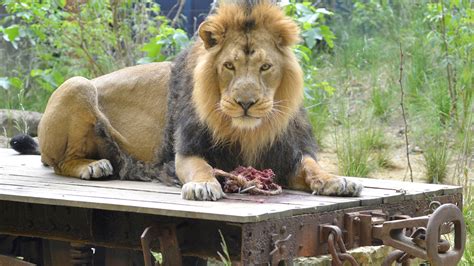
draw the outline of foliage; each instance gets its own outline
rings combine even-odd
[[[384,0],[368,0],[366,1],[355,1],[354,6],[351,16],[351,23],[363,33],[366,34],[376,31],[385,32],[391,33],[395,22],[395,15],[392,7],[390,1]]]
[[[449,0],[428,4],[428,9],[426,13],[425,21],[433,25],[432,29],[427,35],[428,39],[444,47],[442,57],[441,66],[446,68],[446,78],[450,101],[450,114],[457,118],[459,114],[456,109],[461,108],[461,128],[463,129],[470,113],[473,91],[472,87],[473,83],[473,67],[472,54],[474,46],[474,10],[471,1],[463,0],[461,1]]]
[[[139,65],[140,64],[152,62],[159,62],[173,59],[175,55],[176,55],[186,47],[190,41],[190,40],[185,31],[181,29],[176,29],[168,25],[168,23],[162,23],[160,26],[158,35],[150,39],[151,40],[142,47],[142,51],[146,52],[146,56],[138,60]]]
[[[5,8],[8,14],[1,20],[0,33],[5,63],[0,69],[0,94],[5,101],[0,103],[2,107],[19,108],[20,102],[16,95],[20,95],[29,109],[42,110],[50,94],[66,79],[72,76],[79,75],[91,78],[108,73],[114,70],[139,63],[165,60],[170,58],[185,46],[189,40],[182,30],[176,30],[170,27],[167,19],[159,14],[160,10],[158,4],[151,0],[109,1],[58,1],[50,0],[44,1],[26,0],[22,1],[4,0],[0,2]]]
[[[293,49],[299,59],[304,71],[305,89],[305,104],[307,109],[310,114],[310,120],[313,126],[314,134],[319,145],[323,146],[322,140],[329,124],[329,110],[328,108],[329,100],[334,93],[335,88],[331,86],[328,82],[318,77],[318,69],[314,63],[317,57],[317,52],[321,50],[333,49],[335,36],[327,25],[327,17],[333,16],[333,13],[324,8],[316,8],[312,2],[291,0],[284,7],[286,14],[294,18],[301,30],[302,43],[298,45]]]
[[[467,236],[465,249],[464,254],[460,262],[460,265],[466,265],[464,266],[474,265],[474,243],[473,239],[474,235],[474,201],[472,197],[472,186],[469,185],[465,191],[464,198],[465,203],[463,209],[463,213],[466,225]]]
[[[304,46],[312,50],[317,47],[318,41],[324,41],[331,49],[334,45],[333,41],[335,37],[333,33],[327,25],[325,25],[326,20],[326,16],[331,16],[333,13],[324,8],[316,8],[311,1],[302,1],[298,2],[295,0],[291,0],[284,8],[287,15],[293,17],[300,27],[302,32],[301,35],[304,41]]]

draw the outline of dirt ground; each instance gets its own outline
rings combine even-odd
[[[385,136],[388,140],[389,146],[388,156],[390,160],[390,167],[384,168],[378,168],[368,173],[368,178],[385,179],[389,179],[406,181],[410,181],[410,175],[407,163],[405,137],[398,128],[389,128],[384,131]],[[335,174],[339,174],[338,161],[334,141],[332,136],[326,136],[323,142],[323,146],[318,153],[318,160],[322,167],[331,173]],[[410,153],[409,153],[412,169],[414,182],[418,182],[423,183],[427,182],[424,164],[423,151],[415,144],[409,146]],[[444,183],[449,184],[458,185],[458,178],[454,177],[454,169],[456,165],[452,157],[451,162],[448,167],[448,177]],[[469,176],[469,180],[474,181],[474,175],[473,171],[470,171]],[[472,164],[474,164],[474,156],[473,160]]]

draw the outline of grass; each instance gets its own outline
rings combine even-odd
[[[425,179],[431,183],[457,183],[470,191],[470,182],[473,178],[472,156],[474,148],[472,113],[474,104],[473,95],[472,47],[462,46],[462,32],[459,27],[455,35],[448,36],[449,58],[440,33],[440,25],[429,5],[439,5],[441,2],[419,3],[415,1],[399,1],[391,14],[385,9],[377,10],[378,14],[373,14],[374,10],[364,10],[364,5],[379,1],[356,1],[363,6],[357,10],[357,17],[334,17],[331,27],[337,36],[333,53],[321,55],[316,59],[319,75],[336,89],[327,110],[331,116],[327,123],[332,126],[339,166],[339,175],[366,176],[379,168],[392,168],[390,155],[395,147],[405,142],[388,139],[384,132],[398,132],[402,126],[398,81],[400,56],[398,46],[401,43],[405,57],[403,70],[409,141],[411,147],[419,146],[422,152],[420,156]],[[465,192],[464,214],[468,228],[468,240],[462,265],[474,265],[474,242],[472,236],[474,229],[474,204],[469,193]],[[451,82],[457,94],[456,103],[452,101],[449,91],[447,64],[452,64],[455,78]],[[445,5],[449,14],[455,14],[451,21],[457,19],[463,14],[461,9],[448,8],[448,2],[455,2],[446,0]],[[390,30],[375,27],[378,25],[390,25]],[[457,108],[457,113],[452,115],[453,103]],[[397,156],[406,156],[400,152]],[[370,20],[371,24],[363,23]]]
[[[474,265],[474,238],[473,240],[474,234],[474,207],[473,192],[473,188],[470,184],[465,187],[464,194],[464,202],[463,213],[466,225],[467,233],[467,238],[466,242],[465,251],[462,260],[460,261],[460,265],[464,265],[466,266],[470,265]]]
[[[474,102],[473,92],[472,45],[462,46],[462,33],[470,27],[456,27],[456,31],[449,39],[449,58],[443,48],[444,43],[439,33],[440,26],[428,6],[440,3],[431,1],[378,1],[369,0],[365,1],[354,1],[360,4],[352,15],[338,13],[332,18],[330,27],[337,37],[334,48],[330,53],[315,51],[313,61],[317,69],[309,73],[316,81],[307,94],[305,103],[319,146],[326,147],[324,140],[334,136],[340,174],[351,176],[366,176],[376,169],[392,167],[390,154],[399,143],[387,137],[387,132],[397,132],[402,125],[398,79],[400,58],[399,47],[401,43],[405,56],[403,85],[406,91],[406,100],[409,142],[412,147],[419,146],[422,151],[423,168],[428,182],[441,183],[454,180],[470,191],[469,180],[472,176],[472,155],[474,148],[472,113]],[[22,102],[28,110],[41,110],[49,95],[46,91],[26,92],[16,88],[0,91],[0,98],[15,108],[21,108]],[[446,69],[448,62],[454,66],[454,86],[458,96],[456,106],[459,113],[451,117],[452,102],[449,95]],[[469,234],[473,234],[474,204],[467,192],[464,213],[469,230]],[[474,243],[468,242],[463,264],[474,265]],[[453,15],[451,22],[462,16],[462,7],[447,8]],[[222,261],[228,260],[223,245]],[[386,2],[392,2],[392,6],[387,6]],[[402,152],[397,156],[406,156]],[[445,0],[446,5],[452,0]],[[376,7],[378,2],[383,6]]]
[[[448,167],[450,156],[448,144],[445,140],[441,139],[436,139],[430,143],[425,145],[426,148],[423,153],[427,181],[431,183],[443,183],[446,178],[448,174]]]

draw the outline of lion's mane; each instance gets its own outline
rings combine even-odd
[[[172,161],[176,152],[185,155],[198,155],[206,159],[212,166],[227,170],[231,170],[239,165],[252,165],[274,169],[280,176],[287,176],[296,171],[295,167],[303,152],[312,155],[316,153],[310,125],[306,117],[306,112],[302,106],[303,98],[303,78],[302,71],[290,46],[298,41],[298,28],[294,22],[287,18],[279,8],[264,1],[250,7],[243,4],[228,4],[219,8],[216,14],[209,17],[207,27],[216,27],[211,29],[222,33],[213,37],[217,43],[231,30],[240,31],[244,34],[249,31],[261,29],[272,35],[275,42],[267,45],[278,45],[284,64],[282,68],[283,77],[274,97],[274,101],[279,103],[275,115],[264,119],[261,125],[252,129],[237,129],[232,127],[230,119],[216,108],[221,96],[218,87],[215,59],[223,49],[215,50],[206,46],[208,36],[204,35],[191,47],[176,58],[171,77],[168,105],[169,115],[165,137],[167,144],[161,157],[166,161]],[[305,146],[304,151],[293,147]]]

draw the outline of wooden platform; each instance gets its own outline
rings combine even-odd
[[[165,186],[157,183],[112,180],[96,181],[90,181],[58,176],[54,174],[52,169],[41,165],[40,156],[28,155],[18,155],[15,151],[8,149],[0,149],[0,200],[51,205],[109,210],[177,217],[244,223],[262,221],[274,218],[282,218],[302,214],[308,214],[320,212],[408,200],[432,195],[444,195],[458,193],[462,191],[461,187],[443,185],[425,184],[363,178],[353,178],[361,181],[365,187],[360,198],[346,198],[322,196],[315,196],[308,193],[296,191],[284,191],[283,195],[273,196],[251,196],[247,194],[229,194],[227,199],[223,199],[216,202],[206,202],[190,201],[181,199],[179,188]]]
[[[180,250],[183,256],[214,257],[221,248],[219,231],[224,235],[233,261],[238,265],[265,265],[271,260],[275,266],[280,259],[289,261],[295,257],[328,254],[327,243],[321,240],[320,225],[327,224],[335,225],[347,232],[346,214],[366,210],[380,210],[389,215],[404,214],[412,217],[425,215],[431,201],[454,203],[462,207],[462,188],[454,186],[414,183],[363,178],[353,178],[362,182],[365,187],[360,197],[337,197],[315,196],[305,192],[287,190],[277,196],[253,196],[246,194],[229,194],[228,198],[213,202],[188,201],[181,199],[180,188],[165,186],[157,183],[110,180],[89,181],[55,175],[52,169],[41,165],[40,156],[25,156],[8,149],[0,149],[0,248],[11,250],[11,241],[2,244],[2,235],[21,236],[25,245],[30,245],[28,241],[36,241],[38,248],[31,252],[10,254],[27,258],[42,265],[49,256],[67,255],[58,262],[46,265],[68,265],[69,243],[87,244],[103,249],[112,261],[103,265],[116,265],[116,252],[122,254],[122,263],[134,257],[132,253],[142,249],[140,237],[146,228],[173,228],[174,250]],[[360,242],[356,239],[347,248],[359,246]],[[44,250],[51,250],[50,255],[44,256]],[[284,250],[279,243],[286,240]],[[276,248],[280,249],[280,253],[271,252]],[[43,250],[43,255],[38,255],[38,251]],[[60,243],[60,248],[54,246]]]

